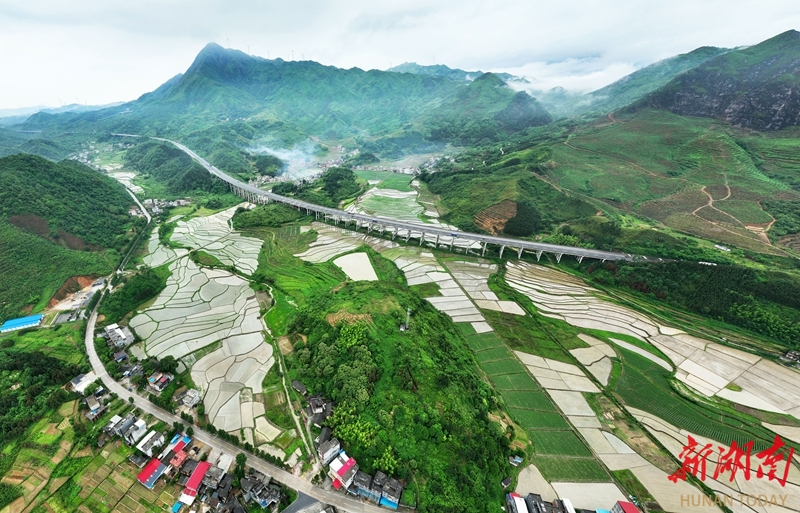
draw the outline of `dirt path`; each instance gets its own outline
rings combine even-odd
[[[706,186],[702,186],[700,190],[708,196],[709,200],[707,204],[697,208],[690,214],[702,221],[722,230],[738,237],[745,237],[744,235],[725,228],[716,222],[705,219],[697,214],[698,210],[708,207],[729,217],[746,229],[749,228],[734,216],[715,207],[713,197],[710,193],[706,191]],[[644,172],[651,176],[660,177],[662,176],[637,164],[614,155],[610,155],[602,152],[576,147],[570,144],[568,140],[563,143],[568,147],[577,151],[592,153],[604,156],[625,162],[631,166]],[[723,198],[716,201],[721,201],[729,199],[732,193],[728,181],[727,175],[723,173],[725,177],[725,184],[727,191],[727,195]],[[682,178],[676,179],[698,187],[701,184]],[[772,245],[766,236],[757,235],[760,241],[764,242],[768,245]],[[609,117],[613,119],[610,113]]]

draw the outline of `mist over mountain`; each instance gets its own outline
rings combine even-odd
[[[386,71],[392,72],[416,74],[433,76],[446,78],[457,81],[472,81],[485,73],[481,71],[467,71],[455,68],[451,68],[445,65],[421,65],[414,62],[407,62],[390,68]],[[528,82],[524,78],[515,76],[508,73],[492,73],[504,81],[523,82]]]
[[[551,113],[558,117],[567,117],[587,113],[606,114],[636,101],[666,84],[677,76],[729,50],[713,47],[702,47],[687,53],[662,60],[638,70],[607,86],[585,94],[574,94],[562,88],[555,88],[535,95]]]
[[[661,88],[638,101],[633,108],[652,108],[663,109],[682,115],[718,118],[737,126],[763,130],[775,130],[800,124],[800,31],[790,30],[754,46],[735,50],[717,56],[678,76]]]

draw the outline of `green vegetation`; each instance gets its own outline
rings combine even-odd
[[[165,185],[167,194],[185,194],[191,192],[208,192],[223,193],[228,187],[222,182],[214,179],[201,165],[197,163],[188,155],[179,149],[168,143],[147,140],[127,150],[124,158],[126,166],[137,171],[141,174],[140,179],[146,183],[150,178]]]
[[[605,87],[583,95],[572,95],[551,91],[536,95],[549,111],[558,116],[572,116],[579,114],[595,113],[601,116],[630,104],[663,86],[678,75],[703,63],[727,51],[726,49],[710,47],[701,47],[693,51],[660,61],[640,69]]]
[[[63,323],[47,329],[23,330],[4,335],[0,339],[0,347],[22,353],[39,352],[71,365],[82,365],[86,361],[83,352],[83,336],[85,324],[83,320],[72,323]]]
[[[292,196],[310,202],[329,207],[337,207],[341,201],[354,197],[360,193],[362,189],[357,183],[355,173],[348,167],[334,167],[328,169],[321,178],[310,183],[303,183],[298,185],[293,182],[282,182],[274,186],[272,190],[276,194]]]
[[[78,365],[50,356],[41,351],[26,352],[15,348],[0,349],[0,444],[5,445],[19,437],[51,409],[57,408],[68,398],[68,394],[61,387],[87,367],[85,363]]]
[[[22,491],[19,487],[10,485],[5,483],[0,483],[0,508],[3,508],[18,498],[22,496]]]
[[[621,374],[613,391],[628,405],[652,413],[677,427],[718,441],[728,446],[734,440],[741,446],[752,440],[754,441],[754,451],[760,451],[770,446],[775,435],[761,426],[760,422],[747,415],[730,408],[704,402],[679,394],[666,375],[665,370],[649,360],[633,352],[617,347],[622,357]]]
[[[269,284],[290,297],[300,305],[304,304],[313,291],[317,289],[329,290],[347,278],[343,272],[331,262],[317,265],[302,261],[292,255],[305,251],[308,247],[308,244],[316,239],[316,232],[310,231],[301,234],[299,226],[295,225],[277,229],[247,230],[244,235],[257,236],[265,240],[259,259],[259,266],[253,277],[254,281]],[[270,312],[271,316],[279,315],[285,318],[285,302],[277,301],[275,306]]]
[[[539,469],[547,480],[559,479],[574,481],[609,481],[609,477],[588,449],[578,437],[550,399],[529,374],[526,368],[508,350],[506,343],[513,347],[520,342],[513,335],[513,329],[497,330],[503,317],[527,320],[539,318],[501,314],[496,318],[486,317],[497,332],[478,334],[470,328],[462,328],[468,343],[475,353],[481,368],[488,376],[489,381],[500,394],[512,418],[530,437],[533,446],[531,455],[547,463],[550,455],[569,455],[570,464],[560,468],[548,463]],[[538,329],[539,336],[527,336],[526,340],[550,339]],[[519,350],[531,352],[529,344]],[[560,351],[560,347],[551,342],[551,347]],[[559,357],[563,361],[568,357],[560,352]],[[546,353],[547,358],[553,354]]]
[[[410,175],[399,173],[395,173],[388,171],[360,170],[353,170],[357,177],[366,181],[373,181],[380,180],[376,187],[380,189],[393,189],[405,192],[409,192],[415,190],[409,185],[414,178]]]
[[[74,161],[54,163],[32,155],[20,154],[0,159],[0,266],[3,275],[0,281],[0,319],[16,316],[26,304],[35,311],[41,310],[54,293],[73,275],[106,275],[119,260],[119,255],[129,243],[131,226],[139,230],[143,221],[133,220],[127,212],[132,200],[123,187],[113,180]]]
[[[688,262],[669,262],[658,264],[642,264],[610,263],[601,265],[593,264],[587,269],[588,277],[606,285],[615,285],[642,293],[677,307],[752,330],[761,335],[773,338],[791,348],[797,348],[800,337],[800,279],[796,275],[778,271],[760,271],[740,266],[724,265],[711,266]]]
[[[117,285],[114,291],[103,300],[99,312],[104,315],[106,324],[117,323],[138,306],[154,297],[163,290],[170,273],[166,265],[155,269],[147,268],[131,276],[126,277],[122,283]]]
[[[612,474],[617,482],[621,485],[623,490],[629,494],[634,496],[641,505],[655,500],[645,487],[631,471],[627,469],[622,469],[624,470],[612,471]]]
[[[95,276],[109,273],[119,258],[119,254],[112,250],[101,253],[72,250],[59,246],[0,220],[0,301],[0,320],[16,317],[26,305],[31,307],[33,312],[41,311],[56,291],[72,276]]]
[[[296,221],[305,217],[305,214],[285,204],[277,203],[274,202],[266,205],[260,205],[250,211],[240,207],[237,211],[233,218],[233,227],[238,230],[257,227],[272,227],[276,228],[290,222]]]
[[[503,479],[509,443],[497,425],[487,419],[495,401],[494,393],[477,375],[476,364],[467,344],[448,318],[401,286],[380,282],[353,282],[340,287],[335,294],[321,293],[313,295],[306,307],[299,310],[289,329],[308,336],[308,345],[287,358],[291,376],[301,378],[310,390],[319,391],[337,402],[331,422],[336,435],[365,471],[372,472],[381,465],[386,471],[395,469],[394,476],[416,482],[419,511],[495,511],[503,495],[499,483]],[[325,315],[342,311],[352,314],[369,314],[372,322],[348,329],[347,324],[330,325]],[[405,318],[405,305],[412,308],[412,330],[402,333],[396,328]]]
[[[123,187],[115,181],[75,161],[51,162],[43,158],[31,155],[20,154],[0,159],[0,218],[49,240],[53,240],[71,249],[83,250],[87,247],[112,248],[120,252],[128,243],[127,232],[133,222],[127,211],[132,204],[132,200]]]
[[[190,252],[189,256],[194,262],[201,266],[208,267],[226,267],[220,260],[204,251],[200,250]]]
[[[491,73],[485,73],[458,91],[454,96],[432,111],[426,122],[426,127],[430,132],[430,138],[435,141],[449,141],[462,145],[500,140],[509,134],[529,127],[544,125],[552,120],[551,115],[533,98],[523,92],[516,92],[506,85],[500,77]]]

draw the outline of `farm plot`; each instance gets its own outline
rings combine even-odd
[[[238,207],[234,207],[210,216],[194,218],[188,221],[179,221],[173,232],[171,240],[182,245],[196,249],[202,249],[215,257],[224,264],[235,268],[248,275],[252,274],[258,268],[258,255],[262,245],[260,240],[250,237],[246,237],[230,229],[230,221]]]
[[[774,434],[761,426],[757,420],[734,410],[717,408],[712,404],[699,401],[689,401],[677,394],[662,368],[637,354],[621,349],[621,374],[614,391],[629,406],[656,415],[683,430],[690,432],[728,444],[735,440],[739,446],[744,446],[750,441],[754,441],[754,452],[766,449],[774,438]]]
[[[422,215],[425,210],[417,201],[418,192],[414,191],[401,191],[394,189],[381,189],[374,187],[363,194],[357,201],[353,210],[376,215],[404,221],[420,221]]]
[[[300,259],[314,263],[325,262],[340,254],[355,250],[363,244],[367,244],[387,259],[392,260],[405,275],[409,285],[416,285],[424,283],[437,283],[441,296],[426,298],[434,307],[450,316],[454,322],[472,323],[476,331],[486,332],[491,329],[478,309],[445,268],[441,266],[433,254],[417,247],[401,246],[393,242],[359,233],[315,222],[312,226],[318,233],[317,240],[309,244],[309,249],[296,255]]]
[[[659,365],[659,373],[676,366],[676,377],[697,393],[708,397],[717,396],[747,407],[790,415],[800,418],[800,372],[762,359],[756,355],[694,337],[674,328],[659,325],[644,315],[605,300],[598,292],[575,278],[553,269],[521,262],[509,262],[506,280],[511,287],[529,297],[542,315],[563,320],[574,326],[600,330],[629,336],[653,346],[654,352],[643,349],[642,344],[633,344],[617,339],[609,339],[624,350],[636,352]],[[589,369],[605,384],[612,367],[611,363],[601,360],[591,364]],[[574,355],[584,364],[599,354],[580,348]],[[671,362],[664,361],[656,352],[666,355]],[[601,346],[588,342],[595,349],[600,350]]]
[[[475,262],[465,261],[446,261],[445,265],[455,280],[466,292],[479,308],[517,315],[525,315],[525,311],[515,302],[499,300],[495,293],[491,291],[488,285],[488,280],[491,275],[497,272],[497,265],[480,260]]]
[[[748,480],[741,469],[731,480],[731,470],[724,470],[717,480],[713,478],[714,474],[709,472],[704,482],[721,497],[738,497],[739,494],[775,496],[784,495],[786,499],[782,506],[791,511],[800,511],[800,469],[790,464],[786,483],[784,487],[775,480],[769,480],[765,475],[762,479],[751,475]],[[730,448],[716,439],[711,439],[695,433],[680,429],[661,418],[645,411],[629,408],[631,412],[641,424],[667,448],[674,456],[678,457],[687,443],[687,437],[691,436],[697,440],[701,447],[709,444],[716,449],[708,456],[708,469],[717,467],[719,456],[728,452]],[[753,472],[757,471],[760,460],[752,458]],[[778,466],[781,471],[776,473],[782,476],[784,462],[780,462]],[[762,511],[758,508],[747,508],[740,511]]]
[[[613,366],[612,358],[616,358],[616,354],[611,346],[600,340],[584,334],[578,334],[578,338],[587,343],[591,347],[573,349],[569,351],[581,364],[583,364],[602,385],[607,386],[608,382]]]
[[[526,365],[530,373],[539,383],[543,387],[549,390],[563,390],[581,392],[599,393],[598,389],[584,374],[577,366],[524,353],[519,351],[515,351],[516,356]]]
[[[136,173],[129,171],[114,171],[114,165],[104,167],[107,171],[108,176],[115,179],[128,189],[134,193],[139,194],[144,192],[143,188],[133,183],[132,181],[137,175]]]
[[[342,269],[349,278],[355,281],[363,280],[370,281],[377,281],[378,277],[367,254],[362,252],[358,252],[342,256],[332,262]]]
[[[219,429],[234,431],[245,427],[252,428],[252,406],[241,400],[241,390],[248,389],[253,393],[261,393],[261,383],[267,371],[274,363],[271,345],[265,344],[262,332],[263,328],[258,316],[259,306],[251,289],[245,280],[220,270],[202,269],[189,259],[183,258],[170,265],[171,276],[165,288],[150,308],[131,319],[130,324],[145,341],[145,350],[148,355],[162,358],[168,355],[181,359],[215,342],[221,342],[220,348],[204,356],[191,367],[192,380],[205,393],[204,404],[212,423]]]
[[[182,248],[173,249],[161,245],[159,240],[158,231],[154,230],[148,241],[148,254],[143,257],[143,263],[149,267],[154,268],[182,257],[188,254],[189,250]]]
[[[347,206],[346,211],[395,219],[419,225],[421,230],[398,229],[395,235],[402,238],[415,237],[421,236],[422,232],[426,225],[455,232],[460,231],[456,227],[449,225],[438,220],[438,212],[423,207],[418,201],[418,191],[400,191],[395,189],[374,187],[358,198],[354,204]],[[435,245],[439,244],[461,248],[480,248],[480,243],[448,236],[440,237],[432,235],[425,235],[425,243]]]

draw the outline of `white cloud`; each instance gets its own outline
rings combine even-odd
[[[800,12],[794,2],[783,0],[660,0],[576,0],[558,3],[539,0],[513,0],[500,3],[475,0],[390,0],[382,2],[367,0],[308,0],[303,2],[195,0],[141,0],[137,2],[94,0],[16,2],[0,0],[0,65],[4,79],[0,85],[0,109],[39,104],[55,105],[76,101],[95,104],[136,98],[188,67],[198,51],[209,41],[231,46],[260,56],[311,59],[334,66],[384,69],[405,61],[445,64],[463,69],[504,70],[532,76],[538,83],[584,90],[600,87],[641,66],[703,45],[734,46],[753,44],[791,28],[800,27]]]

